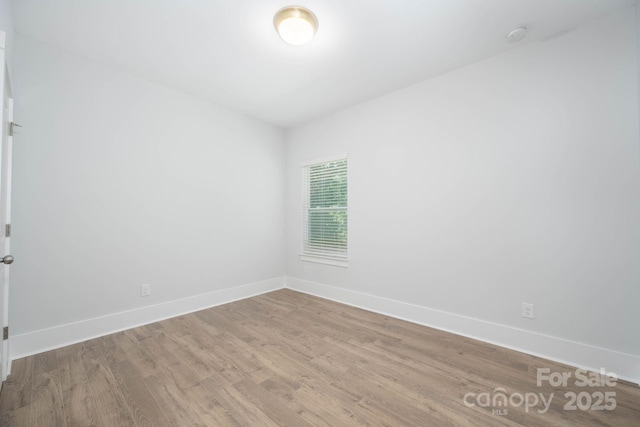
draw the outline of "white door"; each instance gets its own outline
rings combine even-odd
[[[0,75],[2,102],[1,122],[2,140],[2,146],[0,152],[0,279],[0,325],[3,331],[8,325],[9,266],[12,261],[12,257],[8,256],[10,247],[10,239],[6,230],[6,224],[10,224],[11,175],[11,150],[12,146],[11,123],[13,119],[13,101],[11,97],[11,87],[7,71],[5,54],[4,33],[0,31]],[[2,350],[0,354],[0,373],[3,382],[6,378],[8,371],[9,340],[2,339]],[[0,333],[0,338],[3,338],[3,333]]]

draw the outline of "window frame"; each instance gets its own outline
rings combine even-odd
[[[310,200],[311,199],[310,188],[310,167],[323,164],[341,161],[346,161],[347,189],[347,195],[349,192],[349,162],[348,153],[338,155],[300,163],[301,173],[301,183],[302,189],[301,194],[302,198],[301,209],[302,247],[299,256],[301,261],[317,263],[347,268],[349,260],[349,229],[348,225],[349,221],[349,208],[348,195],[345,209],[347,220],[347,229],[346,248],[343,254],[320,253],[307,250],[309,245],[308,241]]]

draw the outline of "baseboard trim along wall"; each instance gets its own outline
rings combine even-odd
[[[640,384],[640,357],[590,345],[451,313],[413,304],[296,278],[283,276],[177,300],[57,326],[10,337],[10,350],[9,361],[155,322],[285,288],[294,290],[392,317],[441,330],[573,366],[598,372],[603,367],[609,372],[614,372],[620,379]]]
[[[413,304],[291,277],[286,277],[287,288],[366,310],[463,336],[576,367],[598,372],[603,368],[616,374],[620,379],[640,384],[640,357],[590,345],[464,316]]]
[[[274,291],[283,288],[285,284],[285,276],[224,289],[181,299],[89,319],[22,334],[11,336],[10,341],[10,361],[31,355],[73,344],[128,329],[216,306]]]

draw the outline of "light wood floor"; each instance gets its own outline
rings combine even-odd
[[[636,384],[620,383],[614,388],[596,387],[585,391],[614,391],[617,407],[612,411],[564,411],[566,391],[583,392],[584,388],[536,386],[536,368],[550,368],[552,372],[575,372],[574,368],[447,333],[382,316],[288,290],[283,290],[122,332],[15,361],[0,396],[0,426],[288,426],[442,426],[446,425],[499,426],[595,425],[640,426],[640,390]],[[507,415],[493,414],[494,407],[466,406],[462,398],[469,393],[491,393],[501,386],[507,395],[532,393],[555,394],[548,412],[541,414],[542,404],[525,412],[524,407],[500,407]],[[479,402],[468,395],[467,402]]]

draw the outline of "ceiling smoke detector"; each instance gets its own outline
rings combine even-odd
[[[519,27],[511,30],[507,33],[506,38],[509,43],[515,43],[520,41],[524,39],[527,33],[527,28],[525,27]]]

